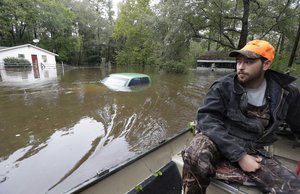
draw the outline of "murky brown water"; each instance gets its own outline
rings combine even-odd
[[[93,176],[99,171],[112,167],[156,145],[164,139],[172,136],[186,127],[188,123],[194,119],[196,110],[211,83],[221,75],[205,74],[193,71],[183,75],[158,73],[152,70],[115,69],[110,72],[138,72],[149,74],[152,79],[152,85],[144,90],[133,92],[119,92],[111,91],[96,81],[104,78],[109,72],[99,68],[74,69],[63,72],[56,72],[49,71],[45,79],[37,80],[31,79],[25,72],[17,82],[12,79],[0,81],[0,193],[10,194],[27,193],[60,193],[68,190],[76,185]],[[10,75],[18,77],[13,71]]]

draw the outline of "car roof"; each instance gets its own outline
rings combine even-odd
[[[112,73],[114,74],[110,74],[110,76],[115,77],[132,78],[147,77],[149,77],[148,75],[139,73]]]

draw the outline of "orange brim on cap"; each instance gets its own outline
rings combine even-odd
[[[249,42],[240,50],[235,50],[231,52],[230,52],[229,56],[234,57],[235,57],[239,54],[243,55],[249,58],[258,58],[263,57],[269,60],[273,60],[274,59],[275,51],[274,47],[268,42],[263,40],[254,40]]]

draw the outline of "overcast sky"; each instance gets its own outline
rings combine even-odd
[[[117,17],[118,11],[118,5],[121,1],[122,3],[122,0],[112,0],[113,6],[114,11]],[[157,4],[160,0],[151,0],[150,6],[151,5]]]
[[[121,0],[112,0],[113,6],[114,11],[117,16],[118,13],[118,6],[119,2],[123,1]]]

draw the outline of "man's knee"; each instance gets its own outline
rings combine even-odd
[[[186,168],[193,172],[194,172],[202,177],[206,177],[213,173],[214,172],[213,165],[215,159],[218,154],[217,148],[216,147],[214,143],[206,136],[202,134],[196,134],[191,143],[191,144],[182,151],[182,155],[185,167]]]

